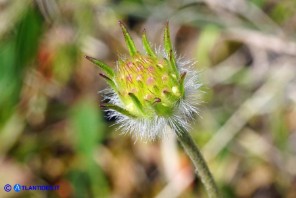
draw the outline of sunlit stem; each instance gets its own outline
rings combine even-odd
[[[174,128],[172,129],[177,128],[176,133],[179,141],[187,154],[191,160],[196,170],[197,175],[199,176],[201,180],[204,185],[209,198],[220,198],[218,191],[218,189],[216,185],[212,175],[208,167],[206,162],[203,157],[200,151],[190,135],[186,129],[180,125],[175,123],[175,127],[171,127]]]

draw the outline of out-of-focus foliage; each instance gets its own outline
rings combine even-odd
[[[203,0],[199,1],[185,0],[181,1],[175,0],[150,1],[146,0],[126,0],[122,1],[100,0],[0,0],[0,197],[164,197],[205,197],[201,182],[196,178],[190,162],[178,147],[174,137],[151,143],[136,141],[127,136],[122,136],[113,126],[115,120],[104,119],[104,114],[99,107],[101,96],[98,92],[107,86],[99,77],[99,69],[85,60],[84,55],[93,56],[115,67],[115,61],[119,55],[124,57],[127,52],[117,21],[121,20],[126,24],[139,48],[141,33],[145,27],[149,38],[156,49],[162,42],[162,32],[166,21],[170,20],[171,36],[176,50],[183,58],[197,60],[196,69],[200,71],[201,80],[204,84],[200,107],[200,116],[193,122],[192,135],[201,148],[224,196],[244,198],[250,197],[291,198],[296,197],[296,66],[296,1],[287,0],[279,1],[266,0],[236,1]],[[4,192],[3,185],[17,183],[24,185],[60,185],[60,191],[42,191]]]

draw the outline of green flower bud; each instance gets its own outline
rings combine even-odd
[[[192,90],[197,90],[200,85],[196,81],[197,77],[196,72],[191,72],[188,78],[186,74],[191,70],[187,69],[180,69],[180,66],[188,64],[177,61],[175,57],[170,39],[168,23],[164,32],[164,55],[158,55],[150,46],[145,31],[142,37],[143,44],[146,54],[142,54],[137,50],[133,41],[123,24],[119,22],[129,51],[130,57],[122,60],[117,61],[117,67],[116,71],[104,63],[91,57],[85,57],[100,67],[104,71],[100,75],[105,79],[113,91],[107,98],[110,99],[110,103],[100,105],[112,112],[110,117],[117,117],[118,121],[126,131],[148,130],[148,133],[139,135],[144,138],[153,138],[159,135],[163,129],[166,122],[170,122],[171,126],[175,119],[183,119],[183,126],[187,128],[187,118],[192,116],[192,113],[196,113],[197,109],[193,104],[196,100],[192,96]],[[150,125],[151,129],[146,128]]]
[[[141,54],[138,52],[126,60],[118,62],[118,70],[115,75],[113,80],[117,86],[115,91],[118,93],[121,100],[124,104],[127,110],[133,115],[138,117],[149,118],[156,116],[170,116],[172,114],[177,102],[184,96],[183,81],[178,73],[174,72],[169,61],[163,58],[159,58]]]

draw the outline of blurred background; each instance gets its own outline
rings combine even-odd
[[[206,197],[201,181],[195,176],[193,167],[173,136],[161,141],[147,142],[136,141],[129,136],[121,135],[114,125],[114,120],[107,120],[99,107],[101,96],[98,92],[106,87],[105,82],[99,78],[99,69],[84,58],[85,55],[93,56],[113,66],[118,58],[128,53],[117,22],[121,19],[126,25],[140,50],[140,39],[143,28],[147,30],[148,38],[156,48],[162,44],[162,35],[165,22],[169,19],[172,39],[177,53],[185,59],[195,60],[203,85],[201,92],[200,114],[193,123],[192,134],[205,157],[224,197],[229,198],[296,198],[296,0],[239,0],[235,1],[209,0],[62,0],[0,0],[0,197],[57,197],[142,198]],[[4,192],[3,185],[17,183],[24,185],[60,185],[60,191],[40,191]]]

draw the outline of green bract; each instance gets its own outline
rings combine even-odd
[[[129,50],[130,57],[117,62],[117,70],[115,71],[110,67],[104,63],[91,57],[86,57],[91,61],[100,67],[104,71],[100,75],[102,76],[118,96],[122,105],[110,104],[103,104],[102,106],[116,111],[124,115],[134,118],[152,118],[156,116],[169,117],[173,114],[176,106],[184,96],[184,81],[186,73],[180,74],[176,62],[175,56],[172,49],[172,45],[170,39],[168,23],[166,26],[164,33],[164,41],[165,57],[158,57],[154,51],[150,46],[145,33],[143,34],[142,39],[143,44],[146,54],[142,54],[137,50],[133,41],[123,24],[120,22],[125,41]]]

